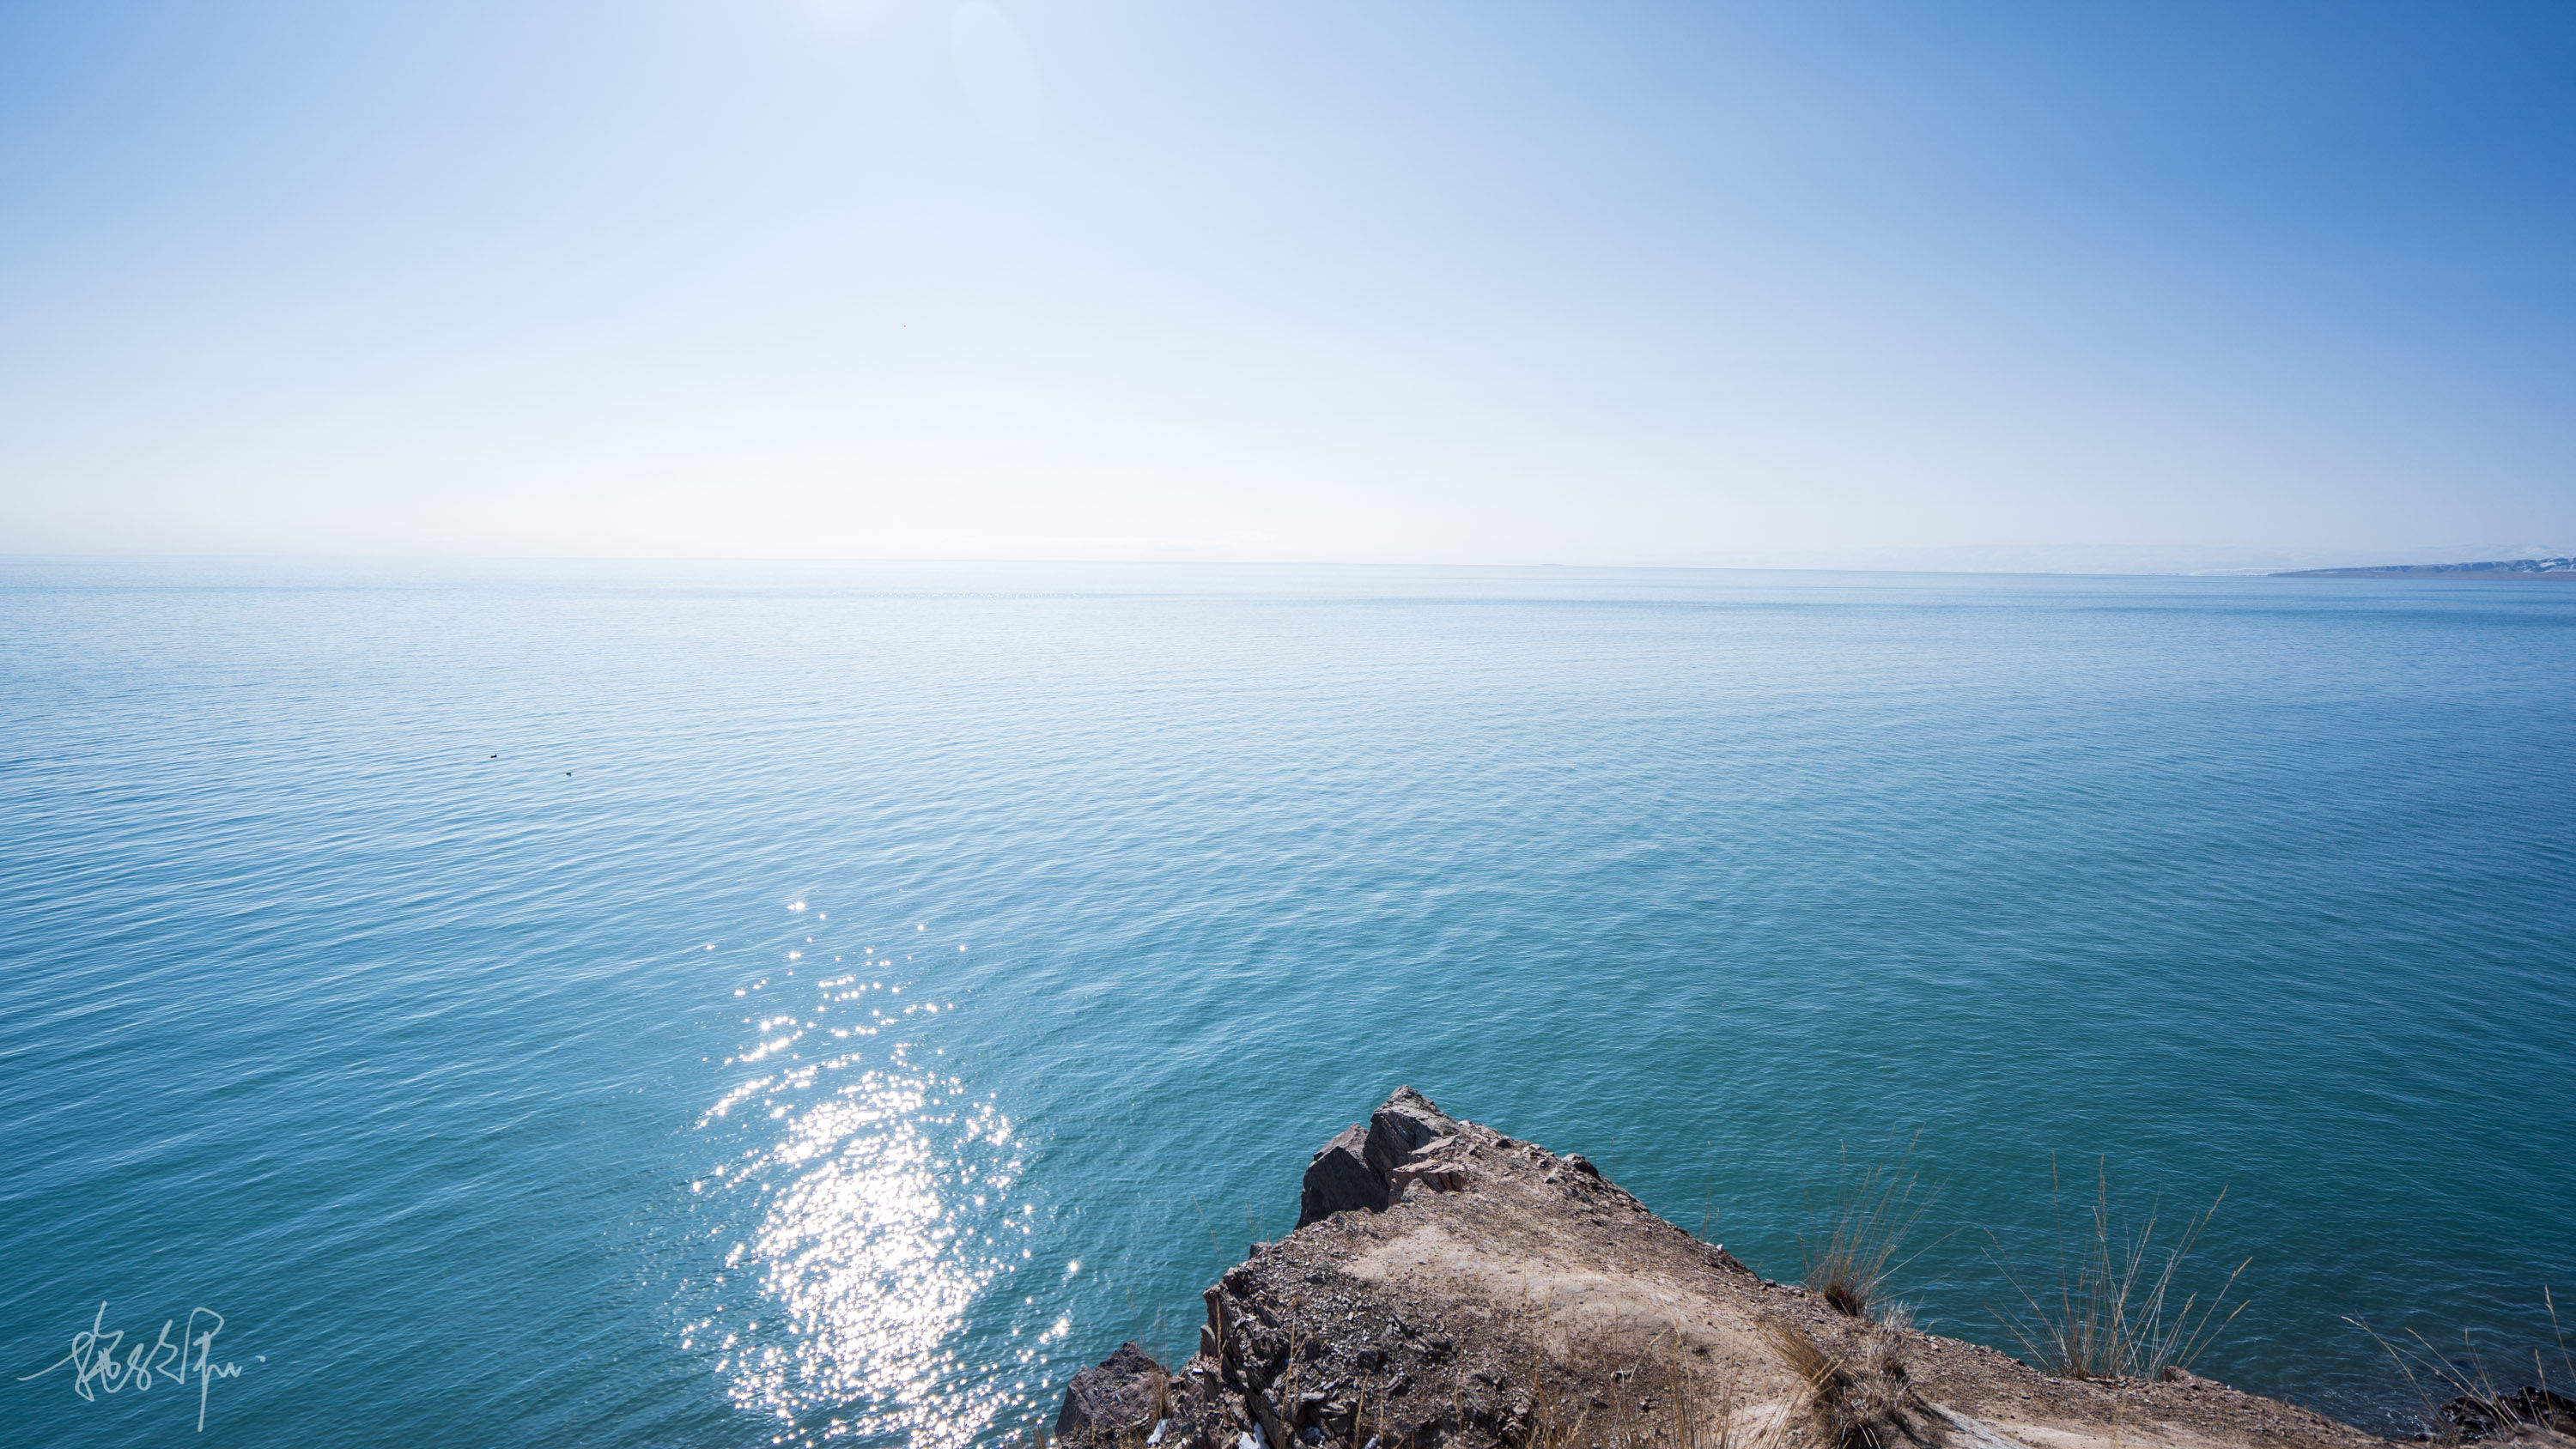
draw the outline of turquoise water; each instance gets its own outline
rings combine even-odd
[[[1130,1336],[1175,1353],[1192,1341],[1200,1288],[1251,1241],[1289,1228],[1304,1155],[1402,1081],[1511,1134],[1586,1153],[1661,1211],[1783,1278],[1844,1146],[1865,1161],[1903,1146],[1937,1193],[1901,1285],[1946,1330],[1996,1339],[1987,1229],[2028,1254],[2055,1155],[2085,1180],[2100,1154],[2123,1201],[2197,1207],[2226,1186],[2200,1276],[2249,1256],[2253,1304],[2201,1367],[2240,1385],[2368,1418],[2409,1402],[2345,1314],[2529,1348],[2543,1283],[2576,1289],[2576,589],[2540,585],[1479,570],[82,565],[0,565],[0,1301],[12,1443],[967,1444],[1049,1412],[1066,1376]],[[210,1358],[239,1372],[80,1398],[64,1355],[101,1305],[128,1345],[201,1306],[224,1316]]]

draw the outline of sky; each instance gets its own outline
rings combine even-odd
[[[543,557],[1214,559],[1489,564],[2282,567],[2576,548],[2576,7],[2559,0],[2292,3],[1254,4],[1136,0],[648,0],[381,5],[24,3],[0,7],[0,553]]]

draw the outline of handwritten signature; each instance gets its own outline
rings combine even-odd
[[[224,1325],[223,1316],[205,1308],[192,1309],[178,1343],[169,1341],[174,1319],[165,1321],[156,1340],[124,1346],[125,1332],[104,1330],[106,1305],[103,1301],[91,1329],[74,1334],[69,1354],[45,1368],[19,1378],[23,1383],[70,1364],[75,1369],[74,1390],[85,1400],[94,1402],[98,1391],[114,1394],[126,1388],[148,1391],[160,1376],[184,1386],[191,1371],[197,1375],[201,1389],[197,1430],[202,1433],[211,1379],[237,1377],[239,1365],[211,1361],[212,1344]]]

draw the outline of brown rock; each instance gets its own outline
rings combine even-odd
[[[1369,1133],[1355,1123],[1336,1136],[1315,1154],[1304,1173],[1298,1227],[1303,1228],[1332,1214],[1357,1208],[1373,1212],[1384,1211],[1390,1198],[1389,1183],[1372,1170],[1365,1158]]]
[[[1151,1428],[1157,1380],[1169,1381],[1163,1369],[1133,1342],[1124,1343],[1102,1363],[1076,1372],[1067,1389],[1054,1432],[1058,1438],[1104,1438],[1126,1430]]]
[[[1391,1183],[1395,1169],[1408,1163],[1416,1152],[1437,1139],[1455,1135],[1458,1125],[1425,1096],[1409,1086],[1400,1086],[1372,1116],[1367,1139],[1367,1163],[1380,1180]]]

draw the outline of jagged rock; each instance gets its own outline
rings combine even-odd
[[[1389,1184],[1373,1172],[1366,1159],[1368,1131],[1355,1123],[1336,1136],[1315,1154],[1304,1174],[1298,1227],[1303,1228],[1334,1213],[1361,1207],[1372,1212],[1384,1211],[1390,1199]]]
[[[1439,1138],[1455,1136],[1459,1126],[1428,1098],[1409,1086],[1400,1086],[1372,1116],[1367,1137],[1367,1162],[1380,1181],[1391,1185],[1395,1169],[1407,1164],[1418,1150]]]
[[[1068,1387],[1055,1429],[1057,1438],[1094,1438],[1111,1436],[1126,1430],[1151,1428],[1157,1379],[1168,1381],[1168,1374],[1132,1341],[1123,1344],[1100,1364],[1077,1371]]]
[[[1462,1167],[1454,1163],[1420,1162],[1396,1169],[1394,1188],[1391,1197],[1400,1195],[1417,1186],[1434,1192],[1452,1192],[1465,1190],[1471,1175]]]
[[[1460,1138],[1454,1135],[1434,1139],[1418,1148],[1410,1161],[1393,1171],[1390,1200],[1401,1197],[1410,1188],[1417,1185],[1432,1191],[1460,1191],[1465,1189],[1472,1175],[1461,1160],[1464,1149]]]
[[[1409,1086],[1400,1087],[1375,1111],[1366,1130],[1354,1124],[1333,1138],[1311,1160],[1302,1183],[1299,1229],[1354,1207],[1381,1213],[1412,1183],[1419,1180],[1434,1190],[1457,1190],[1466,1184],[1464,1169],[1446,1166],[1419,1172],[1407,1171],[1422,1157],[1455,1142],[1459,1126],[1425,1096]]]

